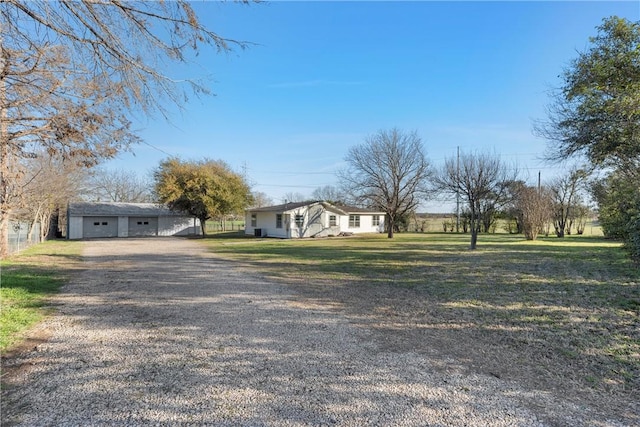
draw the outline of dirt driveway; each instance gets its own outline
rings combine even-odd
[[[7,362],[12,372],[2,393],[2,425],[32,426],[206,425],[225,426],[428,426],[502,426],[585,425],[591,422],[590,409],[567,403],[493,376],[470,372],[438,353],[438,357],[382,345],[375,332],[327,300],[313,300],[300,294],[295,288],[266,280],[260,274],[206,252],[197,241],[178,239],[118,239],[84,242],[84,270],[53,299],[58,312],[40,327],[51,330],[50,340]],[[599,425],[626,425],[621,421],[599,420]]]

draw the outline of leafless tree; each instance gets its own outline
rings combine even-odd
[[[302,202],[308,200],[308,196],[307,198],[304,194],[297,192],[289,192],[285,194],[284,198],[284,202],[287,203],[298,202]]]
[[[21,183],[22,203],[16,210],[16,217],[22,219],[31,224],[29,234],[31,239],[35,224],[40,224],[40,240],[49,237],[53,237],[58,230],[58,217],[60,212],[64,210],[68,202],[78,198],[83,189],[83,184],[86,179],[87,170],[73,162],[57,157],[52,157],[42,152],[39,156],[23,160],[25,168],[25,174]]]
[[[557,177],[548,185],[553,199],[553,218],[554,226],[557,237],[563,238],[567,232],[570,220],[576,205],[579,200],[579,194],[584,184],[588,174],[583,169],[572,169],[565,174]]]
[[[447,158],[444,165],[435,179],[436,186],[439,190],[454,194],[460,194],[465,198],[470,213],[471,249],[476,249],[478,234],[480,229],[483,207],[489,202],[496,204],[505,204],[510,194],[509,183],[516,181],[518,176],[517,168],[507,165],[496,154],[482,153],[471,154],[461,153],[459,160],[455,157]]]
[[[569,220],[569,231],[575,226],[577,235],[581,235],[584,233],[588,220],[592,213],[591,209],[584,203],[580,200],[574,204],[571,216]]]
[[[60,1],[34,0],[27,2],[19,0],[4,0],[0,5],[3,43],[17,50],[25,52],[44,41],[54,40],[68,49],[73,67],[82,69],[87,68],[92,80],[101,80],[112,84],[112,89],[123,104],[136,105],[146,111],[158,109],[165,112],[165,99],[181,106],[186,96],[181,83],[186,83],[197,93],[208,93],[206,85],[192,79],[176,78],[167,74],[168,64],[190,62],[189,52],[197,53],[203,45],[213,46],[217,51],[228,51],[234,46],[245,47],[246,43],[222,37],[202,24],[188,0],[146,2],[123,2],[115,0],[89,1]]]
[[[406,132],[395,128],[390,130],[382,130],[375,134],[366,138],[365,142],[350,149],[345,159],[349,167],[340,171],[338,175],[350,197],[365,206],[385,211],[387,219],[386,224],[389,239],[393,237],[398,220],[412,211],[429,195],[428,182],[432,176],[432,170],[426,157],[421,139],[416,132]]]
[[[312,193],[312,198],[315,200],[325,201],[334,204],[343,205],[347,205],[346,197],[342,191],[338,188],[331,185],[327,185],[322,187],[316,188]]]
[[[515,181],[510,183],[508,187],[509,194],[508,198],[509,200],[502,211],[508,219],[505,229],[508,232],[512,234],[519,234],[523,233],[523,228],[522,224],[523,220],[523,215],[519,205],[519,196],[522,191],[528,187],[524,181]]]
[[[269,206],[274,204],[273,199],[263,192],[253,192],[253,198],[254,202],[253,203],[252,208],[257,208],[262,207]]]
[[[152,192],[153,184],[150,179],[141,178],[136,172],[120,169],[113,170],[103,169],[99,169],[92,172],[87,184],[87,195],[90,200],[97,201],[122,202],[143,203],[152,201]]]
[[[169,63],[189,62],[189,51],[197,53],[203,45],[210,45],[222,52],[245,44],[221,37],[201,24],[187,0],[155,2],[86,1],[5,0],[0,3],[0,257],[6,255],[9,214],[20,205],[20,182],[25,175],[22,159],[33,157],[43,148],[50,156],[70,159],[85,166],[92,166],[137,142],[127,117],[138,112],[148,113],[159,112],[167,116],[166,101],[181,106],[189,93],[207,93],[207,87],[198,81],[179,79],[165,74]]]
[[[51,45],[35,46],[29,53],[13,49],[3,44],[0,48],[0,251],[0,258],[6,254],[9,213],[21,205],[23,177],[28,176],[24,160],[44,155],[84,166],[94,165],[101,159],[111,157],[138,139],[129,130],[129,122],[113,100],[105,95],[107,88],[84,78],[87,71],[73,80],[67,76],[80,71],[71,69],[67,51],[64,47]]]
[[[539,188],[527,186],[522,186],[515,195],[514,205],[520,216],[521,220],[522,230],[527,240],[536,240],[537,236],[552,219],[552,197],[549,190],[544,187]]]

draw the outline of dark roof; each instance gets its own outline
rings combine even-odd
[[[349,213],[373,213],[377,214],[384,213],[384,212],[385,211],[368,208],[364,208],[351,206],[341,205],[336,205],[336,207]]]
[[[170,210],[167,206],[153,203],[127,203],[105,202],[76,202],[69,204],[68,211],[69,216],[153,216],[191,216],[187,214]]]
[[[279,212],[297,209],[301,207],[314,204],[319,203],[319,201],[307,201],[303,202],[294,202],[277,205],[249,209],[250,211],[255,212]]]
[[[271,206],[248,209],[251,212],[283,212],[297,209],[304,206],[308,206],[318,204],[322,204],[327,210],[334,211],[340,214],[345,215],[352,213],[383,213],[381,211],[342,205],[333,205],[327,202],[321,201],[307,201],[303,202],[294,202]]]

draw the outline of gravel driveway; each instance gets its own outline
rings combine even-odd
[[[497,378],[445,367],[426,356],[379,347],[370,330],[356,325],[337,307],[299,297],[292,288],[260,278],[259,274],[208,254],[198,242],[180,239],[118,239],[84,242],[85,271],[77,275],[54,300],[58,312],[41,326],[52,331],[50,339],[31,351],[9,361],[15,371],[2,396],[2,425],[45,426],[194,425],[236,426],[449,426],[534,426],[547,424],[526,401],[528,392]]]

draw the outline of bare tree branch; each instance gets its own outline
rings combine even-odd
[[[167,74],[168,64],[189,62],[189,52],[196,54],[206,45],[219,51],[228,51],[234,47],[244,48],[248,43],[224,38],[205,27],[198,19],[189,2],[185,0],[167,1],[123,2],[116,0],[49,1],[45,0],[2,0],[0,7],[0,258],[5,254],[9,213],[20,204],[19,182],[24,174],[22,159],[36,157],[42,152],[89,168],[138,142],[128,118],[132,113],[159,113],[168,118],[166,101],[181,107],[189,91],[196,94],[207,94],[209,88],[193,79],[177,79]]]
[[[465,197],[471,216],[471,249],[475,249],[477,245],[477,237],[480,230],[482,213],[490,209],[494,211],[500,206],[507,202],[508,194],[508,184],[517,180],[518,173],[517,168],[512,168],[502,162],[497,155],[486,153],[469,154],[461,152],[459,163],[457,158],[452,157],[445,160],[445,164],[436,176],[435,183],[438,189],[453,194],[460,194]]]
[[[424,152],[421,139],[416,132],[407,133],[395,128],[388,131],[381,131],[366,139],[364,143],[350,149],[345,159],[350,167],[339,172],[340,179],[346,191],[355,201],[373,208],[385,210],[387,217],[388,237],[392,239],[396,222],[405,214],[416,209],[422,199],[428,195],[427,182],[431,177],[432,171]]]

